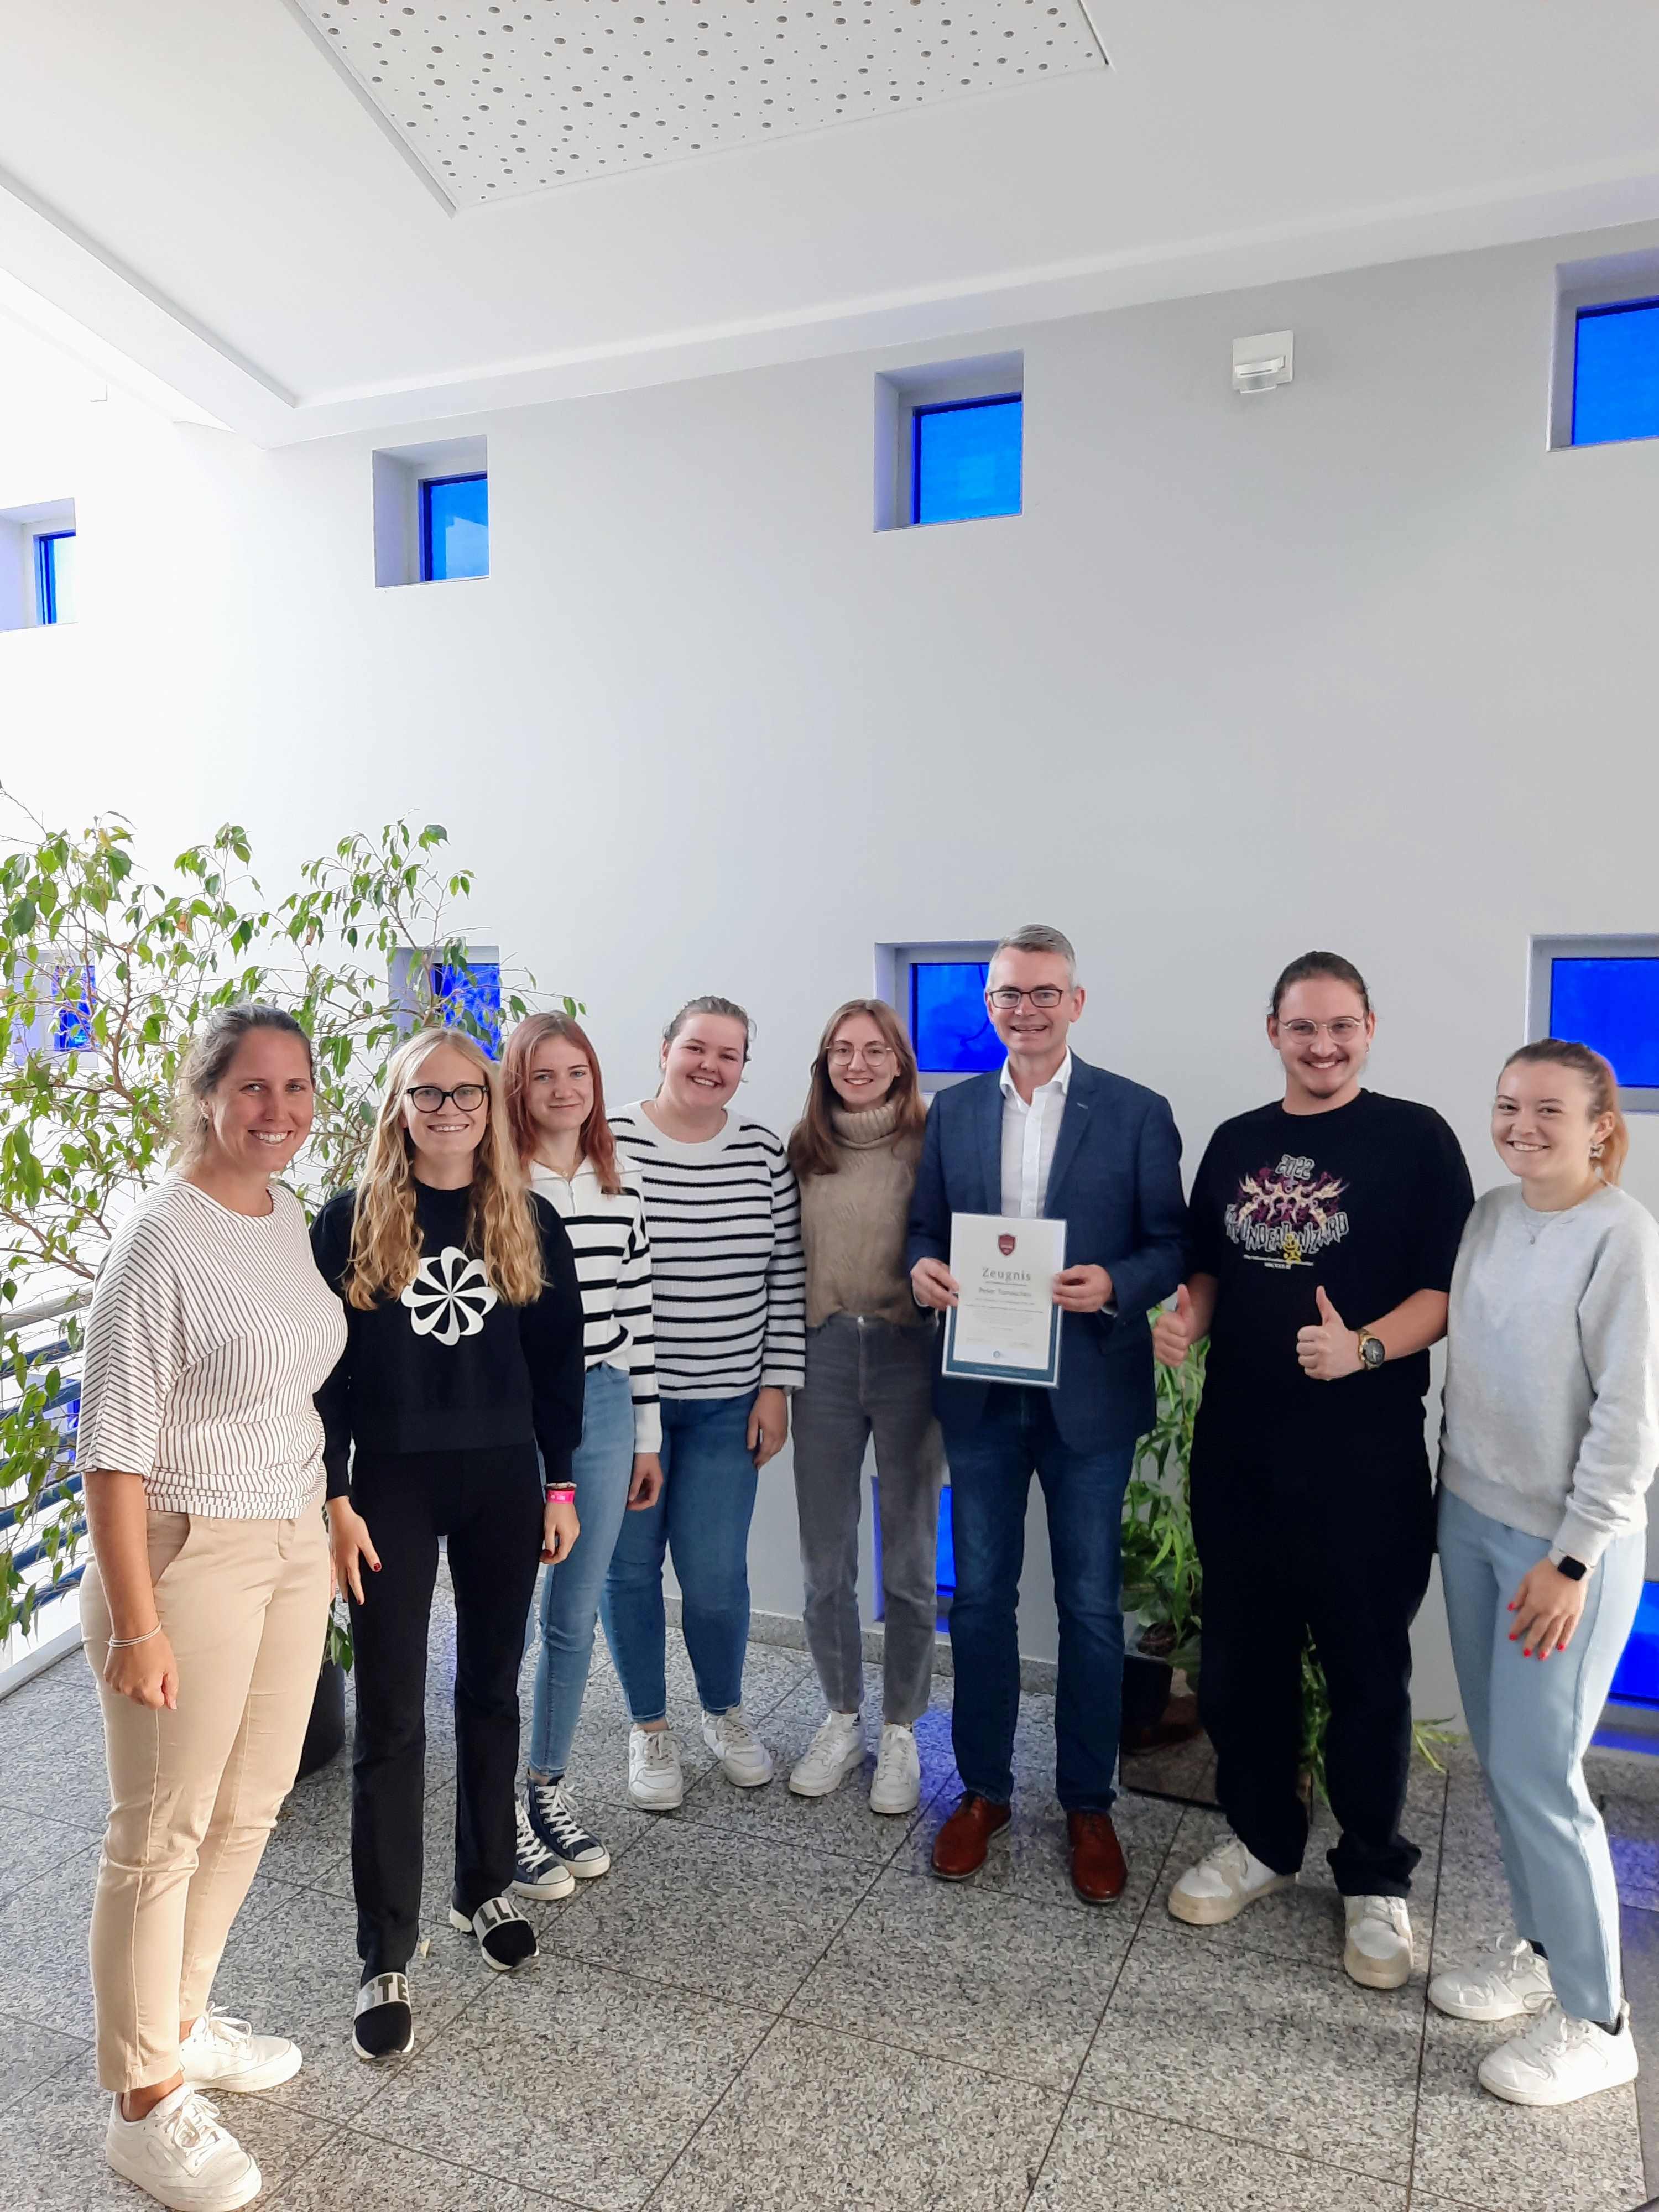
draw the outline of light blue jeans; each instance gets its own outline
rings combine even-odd
[[[615,1365],[599,1364],[588,1369],[585,1381],[583,1437],[571,1463],[580,1530],[568,1558],[544,1570],[538,1607],[539,1651],[533,1689],[529,1765],[533,1771],[557,1778],[564,1773],[588,1677],[600,1594],[625,1515],[635,1456],[631,1378]]]
[[[1525,1573],[1548,1553],[1549,1543],[1484,1515],[1443,1487],[1439,1493],[1439,1553],[1454,1659],[1467,1722],[1483,1771],[1499,1836],[1517,1933],[1546,1950],[1557,1998],[1567,2014],[1610,2026],[1622,2002],[1618,1897],[1605,1828],[1586,1788],[1582,1765],[1635,1619],[1644,1573],[1645,1537],[1640,1530],[1611,1543],[1589,1579],[1584,1613],[1569,1648],[1541,1662],[1510,1641],[1510,1601]]]
[[[666,1714],[665,1620],[661,1575],[670,1547],[682,1595],[682,1626],[702,1705],[708,1712],[725,1711],[739,1704],[750,1616],[747,1549],[758,1480],[745,1437],[755,1393],[711,1400],[664,1397],[662,1401],[664,1488],[654,1507],[627,1516],[611,1559],[600,1607],[607,1638],[635,1723],[661,1720]]]

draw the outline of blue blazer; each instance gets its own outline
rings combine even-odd
[[[1066,1264],[1101,1264],[1111,1273],[1116,1313],[1064,1314],[1054,1417],[1063,1441],[1079,1451],[1103,1451],[1131,1444],[1153,1425],[1155,1404],[1147,1310],[1170,1295],[1182,1279],[1186,1210],[1180,1173],[1181,1143],[1170,1106],[1162,1096],[1074,1056],[1072,1076],[1046,1195],[1044,1215],[1066,1221]],[[989,1073],[938,1094],[929,1112],[910,1213],[907,1266],[929,1256],[948,1263],[952,1213],[1001,1214],[1002,1097],[999,1073]],[[982,1416],[988,1393],[1009,1384],[936,1378],[933,1401],[945,1429],[969,1426]]]

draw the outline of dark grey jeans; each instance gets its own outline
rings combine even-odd
[[[793,1397],[792,1425],[807,1640],[827,1700],[836,1711],[856,1711],[862,1705],[861,1638],[857,1601],[857,1572],[862,1466],[867,1442],[873,1434],[878,1486],[884,1614],[884,1720],[908,1726],[926,1709],[930,1692],[937,1625],[936,1543],[944,1452],[932,1407],[934,1331],[928,1326],[900,1327],[878,1320],[838,1315],[806,1334],[806,1381]]]

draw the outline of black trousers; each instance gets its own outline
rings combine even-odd
[[[353,1771],[352,1860],[360,1954],[367,1973],[404,1970],[417,1945],[422,1884],[425,1765],[424,1701],[429,1619],[441,1536],[446,1538],[457,1610],[456,1729],[458,1785],[453,1904],[467,1915],[508,1888],[514,1869],[516,1775],[520,1743],[519,1674],[542,1539],[544,1498],[536,1447],[528,1443],[495,1450],[381,1457],[355,1454],[351,1495],[382,1562],[380,1573],[363,1572],[364,1602],[351,1601],[356,1712]]]
[[[1298,1871],[1305,1850],[1309,1818],[1297,1790],[1301,1718],[1300,1656],[1310,1631],[1328,1686],[1331,1710],[1326,1746],[1327,1788],[1342,1836],[1328,1856],[1340,1893],[1406,1896],[1420,1852],[1399,1832],[1412,1755],[1410,1627],[1426,1589],[1435,1542],[1431,1481],[1420,1421],[1390,1423],[1383,1431],[1349,1429],[1334,1401],[1332,1425],[1322,1434],[1238,1427],[1200,1418],[1191,1463],[1192,1518],[1204,1573],[1200,1712],[1218,1755],[1218,1796],[1232,1828],[1258,1859],[1283,1875]],[[1363,1376],[1330,1386],[1334,1400],[1365,1387]]]

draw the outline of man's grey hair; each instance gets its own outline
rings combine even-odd
[[[1067,966],[1069,981],[1076,983],[1076,958],[1073,946],[1068,938],[1059,929],[1045,925],[1033,923],[1024,926],[1000,939],[992,954],[992,964],[1002,950],[1055,954],[1064,958]]]

